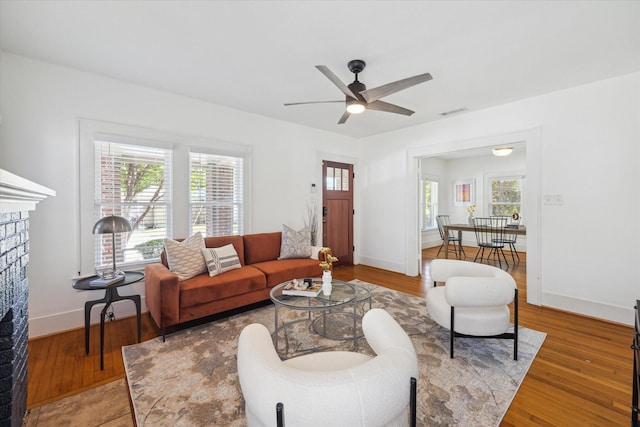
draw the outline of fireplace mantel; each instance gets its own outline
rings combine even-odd
[[[50,196],[55,196],[56,192],[53,190],[28,180],[0,168],[0,213],[8,213],[35,210],[37,203]]]
[[[4,170],[0,168],[0,354],[0,426],[22,427],[27,406],[28,314],[28,281],[27,274],[29,262],[29,211],[35,210],[38,203],[48,197],[56,195],[55,191]]]

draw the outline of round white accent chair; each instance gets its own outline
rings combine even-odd
[[[518,292],[516,282],[510,274],[497,267],[472,262],[444,259],[435,259],[430,262],[429,271],[435,287],[427,289],[426,300],[427,312],[432,319],[441,326],[450,330],[450,357],[454,358],[454,337],[465,337],[502,338],[514,340],[514,360],[517,360],[518,328]],[[510,311],[508,305],[514,302],[514,316],[513,331],[509,331],[510,327]],[[445,286],[435,286],[437,282],[444,282]]]
[[[311,427],[316,426],[414,426],[416,417],[416,381],[418,374],[417,358],[413,344],[403,328],[383,309],[375,308],[365,313],[361,324],[368,343],[377,355],[373,357],[354,352],[342,351],[317,352],[282,361],[275,351],[270,333],[263,324],[252,324],[245,327],[239,337],[237,360],[239,380],[245,401],[246,422],[249,427],[282,425]]]

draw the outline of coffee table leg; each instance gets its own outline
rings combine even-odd
[[[279,354],[278,349],[278,308],[277,304],[274,304],[275,315],[274,316],[275,320],[274,335],[274,346],[277,354]]]
[[[357,304],[353,304],[353,339],[354,345],[353,343],[354,350],[357,349],[357,321],[356,323],[357,315]]]

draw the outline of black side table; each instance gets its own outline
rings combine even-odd
[[[144,278],[144,273],[140,272],[126,271],[124,280],[107,286],[93,286],[89,282],[99,277],[93,276],[74,280],[72,285],[74,289],[81,290],[105,290],[105,295],[102,299],[85,302],[85,346],[86,354],[89,354],[90,330],[90,316],[92,307],[97,304],[105,304],[101,312],[100,323],[100,369],[104,370],[104,330],[105,316],[108,309],[113,302],[124,300],[131,300],[136,304],[137,317],[138,343],[141,343],[141,299],[140,295],[131,295],[123,296],[118,294],[118,287],[125,286],[139,281]]]

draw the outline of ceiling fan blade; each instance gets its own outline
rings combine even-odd
[[[351,97],[357,99],[357,96],[327,67],[323,65],[317,65],[316,68],[321,72],[337,87],[346,95]]]
[[[335,101],[324,101],[306,102],[286,103],[282,104],[285,106],[299,105],[312,104],[331,103],[345,103],[345,101],[343,100],[339,100]]]
[[[366,106],[367,109],[375,110],[394,113],[409,116],[415,113],[414,111],[392,104],[378,100],[368,103]]]
[[[349,112],[345,110],[344,114],[341,117],[338,123],[339,124],[344,124],[350,116],[351,114]]]
[[[418,84],[432,79],[432,76],[428,73],[418,75],[400,80],[380,86],[376,88],[365,90],[360,93],[368,103],[375,101],[381,98],[405,89]]]

